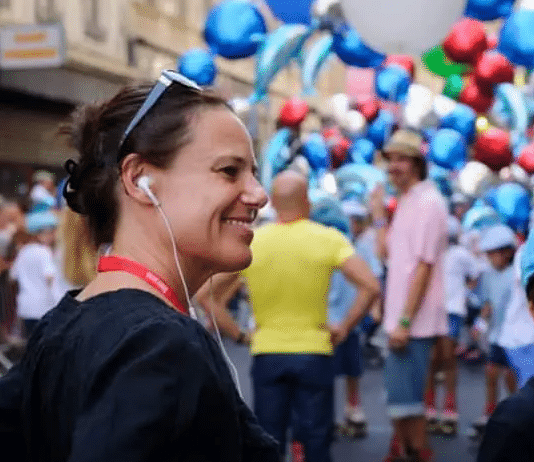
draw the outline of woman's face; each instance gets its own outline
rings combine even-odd
[[[245,268],[250,264],[252,257],[250,246],[253,237],[252,224],[258,210],[266,204],[267,198],[263,189],[256,178],[256,166],[250,136],[238,118],[226,108],[210,108],[202,110],[195,115],[191,123],[192,139],[178,154],[169,169],[162,172],[162,187],[158,189],[158,195],[175,235],[180,255],[207,272],[235,271]]]

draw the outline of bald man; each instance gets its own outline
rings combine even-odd
[[[379,293],[379,284],[365,262],[355,254],[351,243],[337,230],[320,225],[309,220],[310,208],[307,192],[307,180],[294,171],[285,171],[274,179],[272,187],[272,203],[277,213],[278,221],[257,229],[252,245],[253,259],[252,265],[241,273],[249,289],[256,327],[251,339],[251,352],[254,357],[252,369],[255,409],[260,424],[281,443],[280,448],[285,451],[287,426],[293,423],[293,438],[303,443],[306,462],[330,462],[330,447],[333,424],[333,347],[347,337],[348,333],[363,317]],[[334,269],[340,269],[348,279],[358,287],[358,295],[353,307],[342,324],[337,326],[327,326],[327,296],[330,278]],[[234,328],[235,337],[239,331]]]

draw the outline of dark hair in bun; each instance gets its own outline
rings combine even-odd
[[[65,167],[70,176],[64,191],[64,195],[70,208],[77,212],[88,216],[89,226],[95,245],[112,242],[114,236],[118,214],[117,186],[120,170],[120,159],[127,153],[134,152],[147,162],[159,168],[168,168],[178,151],[192,140],[190,125],[192,118],[201,108],[212,107],[229,107],[225,100],[208,90],[200,90],[179,84],[172,83],[125,140],[119,152],[119,147],[125,130],[143,103],[154,84],[149,82],[124,87],[118,94],[111,99],[102,103],[83,106],[74,111],[70,122],[60,127],[60,134],[67,135],[70,145],[79,152],[79,161],[68,160]]]

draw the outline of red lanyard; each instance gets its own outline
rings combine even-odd
[[[108,256],[101,256],[97,267],[98,272],[106,272],[121,271],[129,273],[142,279],[163,295],[173,306],[176,310],[186,315],[188,314],[171,287],[161,278],[156,274],[139,263],[120,256],[112,255]]]

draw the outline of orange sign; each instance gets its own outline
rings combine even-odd
[[[58,67],[62,65],[65,59],[65,45],[64,32],[62,26],[58,24],[51,25],[36,25],[8,26],[0,28],[0,68],[7,69],[21,69],[51,67]]]

